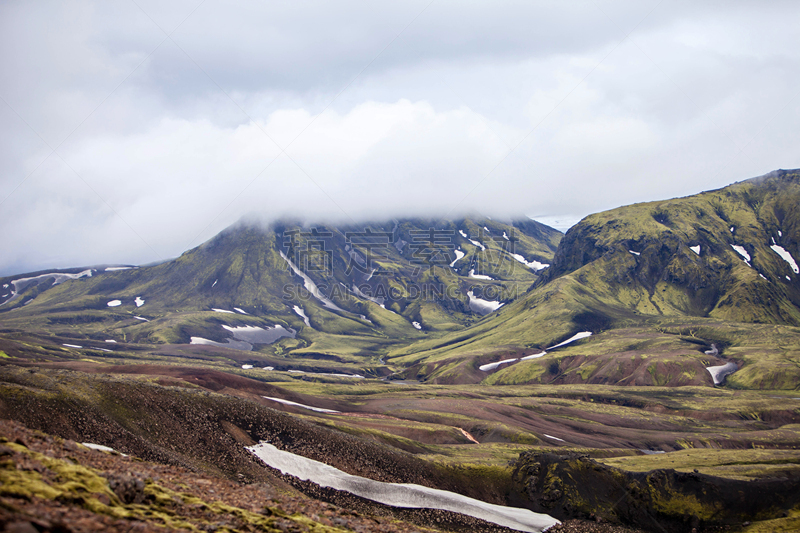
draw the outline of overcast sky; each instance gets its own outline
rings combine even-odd
[[[268,218],[289,215],[316,220],[358,221],[421,214],[451,217],[468,211],[504,218],[525,214],[563,229],[586,214],[625,204],[689,195],[782,168],[800,168],[800,2],[627,2],[456,2],[441,0],[389,2],[276,2],[186,1],[128,0],[97,2],[3,2],[0,7],[0,274],[102,263],[145,263],[173,257],[204,241],[249,212]]]

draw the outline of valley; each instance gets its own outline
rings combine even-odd
[[[499,221],[477,216],[451,220],[400,219],[357,226],[243,221],[175,259],[151,266],[111,265],[28,273],[0,278],[0,417],[60,438],[99,444],[141,459],[251,487],[256,484],[281,486],[285,493],[432,530],[492,531],[504,528],[456,513],[396,508],[266,469],[245,449],[260,442],[377,482],[417,484],[498,505],[522,508],[565,522],[547,531],[691,531],[794,531],[800,519],[800,300],[796,259],[800,257],[800,171],[778,171],[694,196],[622,207],[587,217],[564,234],[532,220]],[[93,502],[77,499],[76,507],[92,510]]]

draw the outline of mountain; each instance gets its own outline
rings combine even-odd
[[[194,344],[226,349],[253,350],[255,354],[298,357],[352,363],[377,363],[387,347],[447,331],[461,330],[526,291],[552,259],[562,233],[529,219],[507,223],[480,218],[466,218],[452,221],[409,219],[361,225],[306,225],[281,220],[268,226],[242,221],[176,259],[148,267],[121,266],[32,273],[0,279],[0,320],[7,331],[24,331],[76,339],[62,344],[83,346],[84,341],[156,345]]]
[[[108,341],[168,358],[173,350],[245,365],[287,370],[386,376],[442,383],[602,383],[628,385],[720,385],[751,388],[794,388],[800,377],[795,346],[800,346],[800,290],[796,258],[800,258],[800,171],[780,171],[689,197],[631,205],[588,216],[564,234],[529,219],[507,223],[474,216],[456,220],[405,219],[366,224],[305,225],[285,220],[266,225],[243,221],[174,260],[142,268],[111,267],[28,274],[1,279],[0,316],[4,330],[0,350],[29,350],[48,339],[49,358],[75,346],[109,353]],[[3,344],[22,331],[37,338]]]
[[[654,385],[714,384],[712,373],[705,368],[733,363],[738,371],[729,378],[730,384],[751,387],[794,387],[800,375],[794,359],[800,335],[800,289],[796,259],[800,257],[800,171],[780,171],[691,197],[632,205],[592,215],[570,229],[560,243],[551,266],[526,295],[485,321],[457,334],[417,342],[392,352],[392,361],[438,382],[484,380],[489,383],[571,383],[582,382]],[[546,350],[578,334],[594,334],[552,351]],[[507,360],[487,374],[478,367]]]

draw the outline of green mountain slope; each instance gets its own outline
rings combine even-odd
[[[797,363],[800,316],[800,295],[794,258],[800,258],[800,226],[796,207],[800,204],[800,172],[776,171],[771,174],[691,197],[627,206],[587,217],[568,231],[555,254],[554,263],[526,296],[465,331],[435,339],[427,339],[393,351],[391,361],[412,367],[409,373],[442,382],[481,381],[492,383],[563,382],[595,382],[629,384],[714,384],[707,367],[735,362],[740,370],[728,380],[734,385],[795,388],[800,376]],[[524,360],[583,331],[595,333],[591,338],[577,341],[539,357]],[[480,365],[514,359],[489,372],[480,370]]]
[[[305,226],[285,221],[266,226],[243,221],[174,260],[150,267],[76,269],[67,273],[41,272],[0,279],[5,288],[0,296],[0,320],[5,329],[93,339],[155,344],[215,343],[230,348],[249,348],[269,354],[359,360],[365,357],[376,360],[391,346],[443,332],[464,329],[492,309],[475,301],[475,297],[499,303],[511,301],[538,279],[542,263],[550,263],[562,233],[531,220],[508,224],[492,220],[467,218],[454,221],[407,219],[374,224]]]

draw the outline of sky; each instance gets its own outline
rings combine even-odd
[[[632,203],[690,195],[783,168],[800,168],[800,2],[585,1],[581,2],[405,0],[401,2],[279,2],[112,0],[45,2],[4,1],[0,9],[0,275],[95,264],[144,264],[174,257],[208,239],[246,215],[351,223],[419,215],[451,218],[468,213],[504,218],[529,216],[564,230],[588,214]]]

